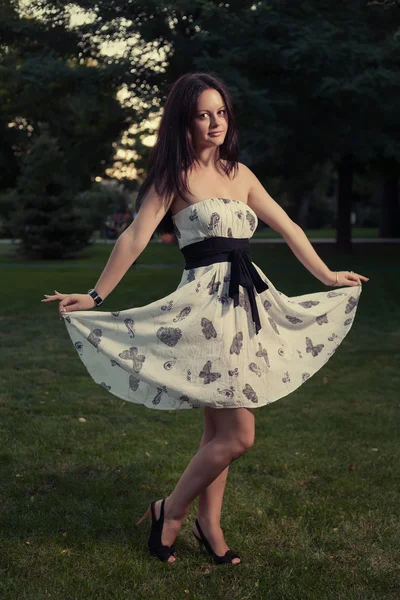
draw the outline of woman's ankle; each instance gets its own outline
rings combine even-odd
[[[214,529],[220,528],[220,515],[214,515],[206,512],[198,511],[197,516],[198,519],[200,523],[207,527],[207,528]]]
[[[165,512],[168,516],[168,519],[174,520],[181,521],[186,517],[189,512],[190,507],[183,507],[180,505],[177,506],[172,496],[167,496],[165,503]]]

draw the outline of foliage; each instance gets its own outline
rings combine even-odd
[[[21,239],[19,250],[24,256],[32,258],[60,258],[73,256],[88,244],[93,228],[87,220],[82,219],[82,215],[74,205],[75,194],[68,184],[68,175],[62,149],[55,138],[47,133],[43,133],[32,141],[29,153],[22,158],[20,172],[15,189],[9,193],[14,201],[12,210],[8,215],[8,225],[13,233],[13,237]]]
[[[89,223],[80,220],[75,197],[90,186],[96,176],[104,176],[105,170],[113,163],[116,141],[131,121],[134,111],[122,107],[116,96],[119,86],[120,67],[109,60],[94,64],[87,60],[75,33],[61,20],[45,22],[15,13],[7,13],[0,25],[0,42],[4,50],[0,58],[0,126],[4,135],[0,135],[0,163],[3,167],[0,177],[0,189],[7,192],[3,197],[3,205],[13,197],[18,203],[12,214],[12,223],[5,224],[23,239],[23,251],[33,257],[39,255],[53,258],[70,255],[87,244],[91,234]]]

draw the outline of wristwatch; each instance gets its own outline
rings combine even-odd
[[[102,304],[103,302],[103,300],[96,291],[95,289],[90,289],[89,288],[88,293],[94,300],[96,305],[98,306]]]

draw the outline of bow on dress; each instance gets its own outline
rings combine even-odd
[[[229,287],[229,295],[234,301],[234,307],[237,307],[239,303],[239,285],[247,289],[250,303],[252,318],[255,325],[257,335],[261,327],[261,325],[254,292],[253,285],[259,294],[269,288],[268,284],[262,280],[258,272],[255,268],[250,259],[248,251],[241,248],[231,250],[227,259],[231,262],[231,277]]]

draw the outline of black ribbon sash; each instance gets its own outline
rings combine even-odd
[[[185,269],[207,266],[214,263],[221,262],[231,262],[231,275],[229,287],[229,295],[234,301],[234,307],[237,307],[239,303],[239,285],[247,289],[250,303],[252,318],[255,325],[256,335],[260,331],[261,325],[254,292],[254,286],[259,294],[269,288],[267,283],[263,281],[251,261],[250,246],[249,238],[235,238],[219,237],[208,237],[201,241],[189,244],[180,249],[183,254],[185,259]]]

